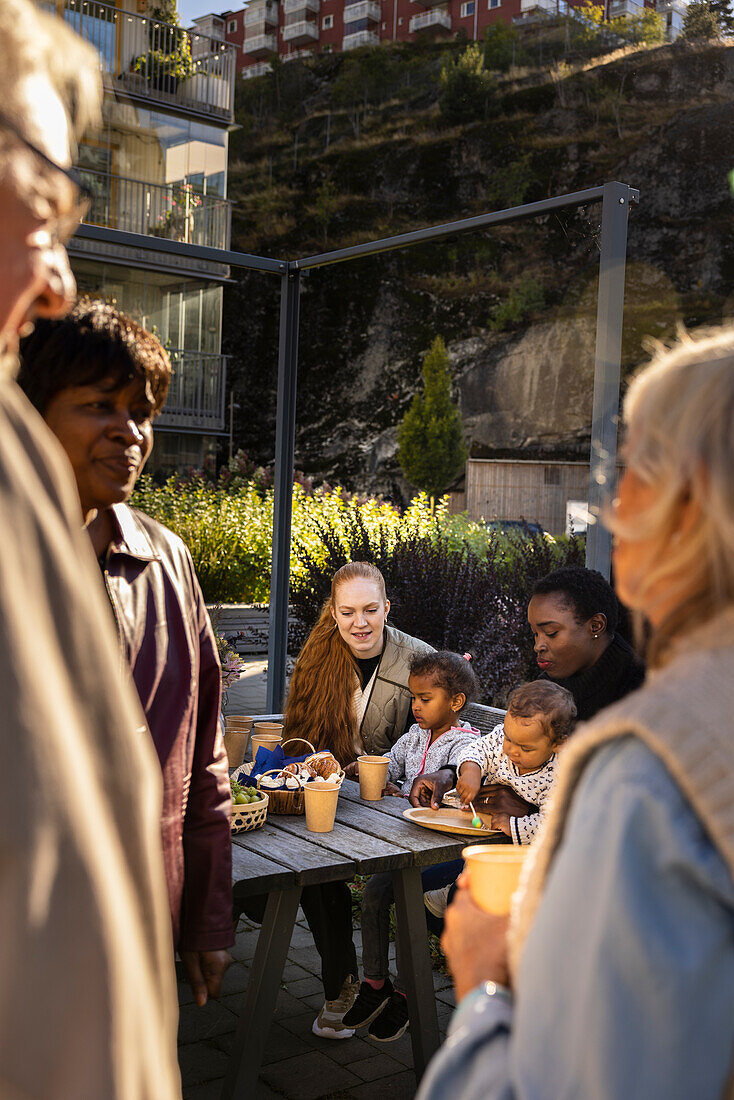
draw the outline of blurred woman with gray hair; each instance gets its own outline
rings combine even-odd
[[[0,1096],[4,1099],[174,1100],[181,1095],[175,1043],[177,1012],[169,920],[159,836],[161,782],[140,706],[130,684],[119,677],[116,643],[94,555],[81,526],[78,495],[66,455],[12,380],[19,338],[38,317],[58,318],[69,309],[76,291],[63,244],[74,232],[82,206],[81,190],[69,166],[74,141],[101,104],[98,56],[57,18],[44,15],[26,0],[1,0],[0,7],[0,578],[0,930]]]
[[[620,598],[649,624],[648,679],[641,688],[580,726],[561,757],[552,806],[515,896],[508,938],[507,918],[487,916],[474,905],[464,887],[447,915],[444,943],[460,1001],[446,1046],[432,1064],[419,1093],[421,1100],[444,1098],[583,1097],[611,1100],[627,1097],[710,1100],[734,1096],[734,480],[734,330],[728,329],[697,339],[684,338],[671,350],[662,352],[631,384],[625,401],[626,467],[608,523],[615,536],[614,564]]]

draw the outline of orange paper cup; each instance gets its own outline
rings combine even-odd
[[[230,728],[226,730],[224,737],[224,741],[230,769],[238,767],[243,763],[250,739],[250,732]]]
[[[333,783],[308,782],[304,786],[305,809],[306,825],[308,831],[323,833],[329,832],[333,830],[340,785]]]
[[[386,784],[389,765],[389,758],[385,756],[365,755],[358,757],[359,773],[360,796],[364,800],[376,801],[381,799]]]
[[[262,746],[271,751],[281,742],[280,734],[259,731],[256,725],[251,736],[251,740],[253,760],[256,758],[258,748]]]
[[[462,854],[469,877],[469,888],[472,898],[478,906],[488,913],[496,915],[507,915],[510,911],[511,899],[518,885],[522,865],[528,849],[528,846],[486,844],[469,846],[463,849]]]

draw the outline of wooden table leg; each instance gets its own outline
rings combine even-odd
[[[302,888],[298,886],[281,891],[274,891],[269,894],[266,909],[250,971],[246,992],[235,1035],[235,1041],[221,1093],[221,1100],[249,1100],[253,1096],[258,1078],[265,1045],[275,1008],[288,951],[291,941]]]
[[[419,1082],[429,1061],[440,1045],[435,994],[428,945],[427,931],[420,869],[413,867],[393,872],[396,918],[400,936],[401,977],[405,984],[410,1022],[410,1031],[416,1077]]]

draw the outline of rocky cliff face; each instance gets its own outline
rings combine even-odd
[[[445,134],[429,111],[401,136],[339,148],[306,160],[291,180],[296,225],[278,240],[258,238],[257,225],[239,223],[239,231],[248,249],[284,256],[320,251],[324,243],[314,238],[308,203],[318,178],[330,177],[343,200],[331,226],[328,246],[382,236],[404,228],[430,224],[617,179],[640,189],[641,200],[630,219],[623,359],[627,371],[643,358],[644,337],[672,335],[677,324],[717,323],[734,311],[734,201],[728,173],[734,168],[734,49],[715,46],[697,49],[668,47],[625,56],[553,84],[507,91],[493,120]],[[396,427],[418,383],[422,354],[437,333],[446,339],[471,452],[475,456],[582,457],[589,453],[600,207],[590,208],[534,222],[315,271],[304,280],[301,313],[297,464],[315,476],[361,489],[403,496],[407,490],[396,464]],[[261,461],[272,460],[278,317],[277,280],[247,274],[225,297],[225,348],[241,412],[238,443]],[[529,311],[498,321],[498,307],[529,284],[542,294]]]

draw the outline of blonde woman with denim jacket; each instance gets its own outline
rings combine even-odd
[[[444,942],[460,1002],[445,1046],[433,1062],[419,1092],[420,1100],[530,1097],[539,1100],[573,1097],[598,1100],[716,1100],[734,1095],[734,729],[734,335],[731,328],[662,353],[632,383],[625,402],[627,468],[608,522],[615,535],[614,564],[620,598],[649,623],[648,678],[644,686],[579,728],[561,759],[552,805],[515,897],[508,937],[506,918],[491,917],[476,909],[464,888],[448,913]]]

